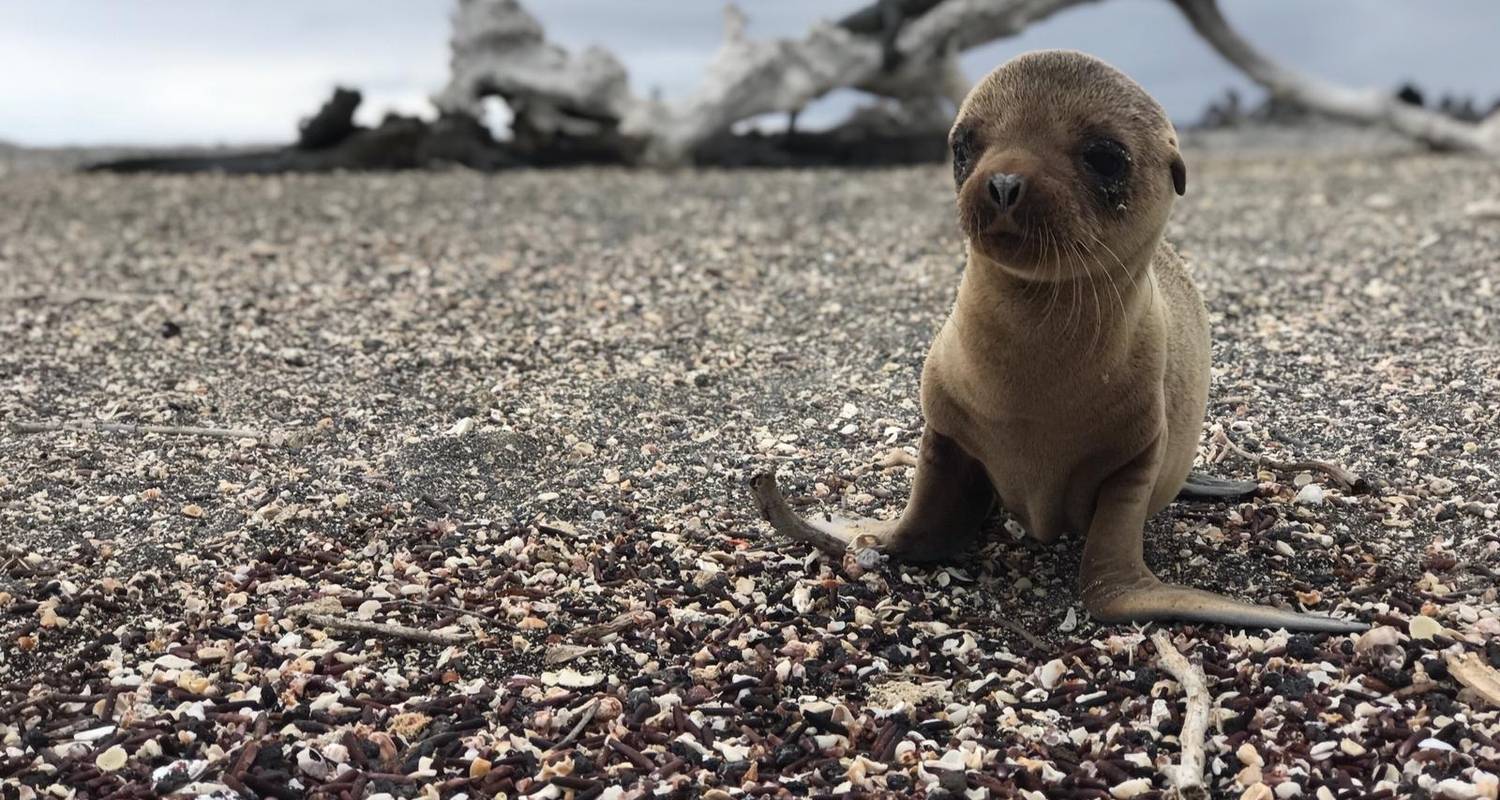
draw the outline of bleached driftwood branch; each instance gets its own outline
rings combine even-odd
[[[898,101],[918,123],[944,127],[968,87],[957,61],[962,51],[1016,34],[1059,11],[1098,0],[878,0],[842,20],[816,22],[802,37],[756,41],[745,35],[743,15],[731,4],[727,16],[725,41],[714,56],[697,91],[681,102],[666,103],[632,94],[623,65],[598,46],[576,55],[547,40],[542,26],[514,0],[460,0],[454,22],[451,83],[435,100],[441,109],[477,115],[479,101],[490,93],[502,96],[516,113],[517,135],[601,139],[627,160],[674,165],[690,161],[694,148],[742,120],[769,113],[795,114],[820,97],[838,88],[855,88]],[[1231,29],[1214,0],[1172,0],[1195,28],[1221,55],[1271,92],[1310,109],[1364,124],[1380,124],[1434,147],[1500,154],[1500,114],[1477,125],[1402,102],[1392,92],[1349,88],[1302,75],[1263,56]]]
[[[1193,800],[1209,797],[1202,779],[1206,763],[1204,745],[1211,702],[1202,670],[1187,660],[1165,632],[1158,630],[1151,637],[1162,666],[1183,688],[1185,709],[1183,723],[1178,737],[1181,750],[1181,762],[1163,770],[1173,794],[1177,797]]]
[[[447,88],[433,100],[443,111],[462,111],[478,117],[478,104],[486,95],[498,95],[514,104],[527,104],[526,113],[536,113],[546,107],[546,114],[570,112],[584,118],[605,116],[619,119],[638,101],[630,92],[624,66],[604,48],[592,47],[577,56],[548,41],[540,23],[514,0],[459,0],[458,9],[453,15],[452,70]]]
[[[1218,7],[1217,0],[1173,0],[1195,30],[1228,61],[1270,92],[1311,110],[1361,124],[1381,125],[1438,149],[1473,151],[1500,156],[1500,113],[1476,124],[1455,119],[1447,115],[1403,102],[1392,92],[1376,89],[1359,89],[1342,86],[1300,73],[1274,62],[1258,51],[1232,29]]]
[[[622,65],[606,51],[591,47],[578,56],[547,40],[541,25],[514,0],[460,0],[454,19],[451,83],[434,99],[442,110],[477,114],[480,98],[499,94],[531,128],[582,136],[613,123],[626,138],[640,143],[640,159],[653,163],[682,163],[693,147],[741,120],[772,112],[794,113],[836,88],[853,87],[930,109],[932,99],[941,98],[954,108],[968,88],[956,59],[963,50],[1016,33],[1062,9],[1098,0],[944,0],[902,25],[889,42],[825,20],[814,24],[802,38],[756,41],[744,36],[742,15],[731,6],[724,43],[712,59],[700,88],[682,103],[669,104],[631,94]]]
[[[1060,10],[1096,0],[946,0],[903,26],[894,42],[898,66],[887,70],[882,44],[877,38],[860,35],[831,22],[818,22],[800,39],[757,41],[742,38],[727,40],[712,60],[701,88],[683,104],[667,107],[664,114],[626,119],[625,131],[649,139],[647,160],[670,163],[681,161],[697,143],[743,119],[771,112],[794,112],[835,89],[850,87],[901,100],[946,99],[954,110],[969,87],[956,61],[961,51],[1016,33]]]

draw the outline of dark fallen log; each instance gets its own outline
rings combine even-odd
[[[742,134],[725,134],[709,139],[694,150],[693,163],[700,167],[751,168],[866,167],[942,163],[947,159],[946,132],[856,133],[836,128],[828,131],[767,134],[753,132]]]
[[[549,168],[582,165],[628,165],[638,163],[637,142],[608,127],[595,135],[576,135],[532,129],[525,115],[518,115],[510,140],[498,141],[481,121],[463,113],[446,114],[433,121],[392,114],[374,129],[353,126],[352,119],[359,92],[340,89],[319,113],[301,126],[302,134],[294,145],[257,151],[135,157],[87,165],[87,171],[123,173],[190,173],[261,174],[430,169],[458,165],[487,173],[515,167]],[[941,162],[946,159],[946,130],[914,123],[878,109],[863,109],[839,126],[823,131],[725,133],[701,143],[692,154],[692,164],[714,167],[754,167],[877,166]],[[351,131],[342,134],[342,121],[350,121]]]
[[[84,170],[123,173],[185,173],[214,172],[238,174],[312,173],[338,171],[389,171],[459,165],[486,172],[530,164],[534,161],[507,144],[497,141],[479,120],[460,114],[443,115],[431,122],[414,117],[390,114],[374,129],[355,126],[351,120],[361,98],[357,91],[338,89],[320,111],[302,125],[298,141],[290,146],[259,151],[135,157],[87,165]]]
[[[517,152],[498,143],[493,151],[464,140],[429,137],[413,149],[403,147],[399,153],[381,152],[361,134],[358,146],[338,151],[305,151],[292,148],[246,153],[131,158],[89,165],[87,171],[122,173],[208,173],[243,174],[322,173],[337,171],[378,171],[437,168],[447,165],[462,165],[485,173],[518,167],[551,168],[586,165],[627,165],[631,163],[609,148],[587,140],[557,142],[523,160]],[[739,168],[873,167],[941,163],[946,159],[946,136],[942,133],[876,134],[855,136],[836,129],[816,132],[723,134],[700,145],[692,154],[695,167]]]
[[[314,150],[291,147],[241,153],[142,157],[103,162],[86,166],[87,171],[126,173],[184,173],[215,172],[235,174],[313,173],[337,171],[377,171],[427,168],[454,163],[489,171],[517,164],[500,146],[490,147],[434,132],[437,127],[418,120],[389,120],[378,128],[358,131],[338,144]]]
[[[306,150],[314,150],[329,147],[343,142],[359,130],[353,118],[362,100],[361,92],[340,87],[335,89],[333,96],[314,115],[303,122],[299,127],[299,136],[296,147]]]

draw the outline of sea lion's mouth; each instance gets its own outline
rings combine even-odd
[[[1022,245],[1030,239],[1029,231],[1021,225],[1011,216],[996,216],[987,221],[980,231],[980,236],[993,242],[1011,245]]]
[[[1047,270],[1073,248],[1064,236],[1045,227],[995,224],[989,226],[977,236],[971,238],[971,246],[993,261],[1004,265],[1006,269],[1020,276],[1034,275],[1040,271]]]
[[[1030,231],[1025,230],[1008,220],[1003,220],[991,225],[980,235],[985,247],[992,250],[1014,256],[1020,255],[1034,249],[1037,241]]]

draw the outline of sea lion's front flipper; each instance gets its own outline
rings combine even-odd
[[[1176,498],[1179,501],[1215,501],[1248,499],[1256,494],[1260,485],[1253,481],[1240,481],[1218,477],[1193,470],[1188,476]]]
[[[751,492],[761,514],[777,531],[794,540],[807,542],[830,554],[840,556],[857,537],[872,535],[879,550],[902,560],[915,562],[948,560],[960,554],[972,540],[994,503],[994,491],[982,466],[951,439],[928,429],[923,435],[911,497],[899,520],[891,521],[829,519],[815,522],[803,519],[788,506],[771,474],[760,473],[750,480]]]
[[[1080,581],[1083,604],[1095,619],[1105,622],[1185,621],[1217,623],[1238,627],[1347,633],[1367,630],[1367,624],[1313,614],[1294,612],[1248,603],[1203,590],[1163,583],[1150,572],[1143,559],[1143,532],[1155,475],[1155,453],[1149,451],[1106,481],[1101,488],[1083,552]]]

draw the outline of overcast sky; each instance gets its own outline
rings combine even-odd
[[[317,107],[337,82],[358,87],[367,95],[362,117],[372,123],[387,109],[426,113],[428,96],[443,86],[447,74],[448,0],[3,0],[0,4],[0,139],[31,145],[94,144],[228,144],[282,142],[292,137],[297,120]],[[1347,83],[1385,87],[1412,78],[1434,95],[1445,91],[1491,98],[1500,93],[1500,3],[1495,0],[1323,0],[1222,0],[1226,14],[1241,32],[1266,51],[1304,70]],[[1060,13],[1017,38],[972,51],[963,59],[972,79],[1016,52],[1043,47],[1070,47],[1095,53],[1132,74],[1163,102],[1175,120],[1188,121],[1227,86],[1250,87],[1195,36],[1167,0],[1110,0]],[[528,0],[523,4],[542,20],[553,39],[569,47],[603,44],[626,62],[636,92],[659,88],[670,99],[690,92],[722,36],[722,4],[711,0]],[[742,0],[753,37],[799,34],[817,16],[836,18],[865,0]],[[808,120],[825,119],[849,104],[846,96],[806,115]]]

